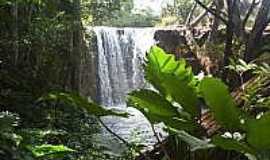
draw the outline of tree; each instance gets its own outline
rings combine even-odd
[[[260,43],[262,40],[263,33],[265,29],[268,25],[270,21],[269,15],[270,13],[270,1],[268,0],[264,0],[261,2],[261,6],[255,20],[255,23],[249,36],[246,43],[246,48],[244,58],[247,62],[249,62],[254,59],[259,55],[257,46],[259,46],[258,43]]]
[[[222,65],[227,67],[230,58],[237,57],[244,58],[245,61],[249,62],[257,58],[260,54],[260,48],[257,47],[262,46],[262,40],[264,36],[264,31],[269,23],[270,5],[270,1],[266,0],[259,1],[253,0],[242,0],[244,1],[236,0],[214,0],[207,4],[200,0],[194,0],[198,6],[206,11],[197,16],[191,9],[187,26],[193,28],[197,25],[204,20],[207,20],[211,28],[209,36],[207,41],[203,46],[207,48],[213,46],[216,42],[220,43],[221,36],[219,35],[221,26],[226,28],[226,34],[224,34],[225,39],[223,39],[225,46]],[[235,41],[246,49],[243,51],[240,50],[236,51],[234,50],[235,46]],[[253,17],[255,17],[254,23],[251,30],[249,28]],[[225,69],[223,69],[223,78],[225,78],[227,74]],[[241,51],[240,56],[233,53],[238,52]]]

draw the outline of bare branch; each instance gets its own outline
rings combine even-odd
[[[189,13],[189,14],[185,22],[185,26],[189,26],[190,24],[191,19],[197,6],[197,5],[196,1],[193,5],[193,6],[190,12]]]
[[[258,13],[256,17],[255,23],[249,36],[249,38],[247,42],[244,58],[245,61],[249,62],[258,56],[257,48],[262,38],[263,33],[269,22],[268,16],[270,12],[270,1],[268,0],[263,0],[260,8]]]
[[[250,7],[249,8],[249,9],[243,21],[242,27],[243,25],[244,29],[248,20],[256,5],[257,5],[256,0],[253,0]]]
[[[160,139],[155,129],[153,124],[151,124],[151,128],[153,132],[155,137],[160,145],[161,149],[163,150],[164,154],[168,160],[172,159],[170,158],[168,153],[167,152],[166,148],[165,148],[163,143]]]
[[[228,25],[228,24],[227,20],[219,15],[218,15],[213,11],[206,6],[199,0],[195,0],[201,7],[211,14],[215,16],[221,20],[221,21],[227,25]]]
[[[207,15],[208,11],[207,10],[203,10],[205,11],[203,12],[199,15],[198,15],[196,19],[191,22],[190,23],[189,25],[190,27],[194,27]],[[211,3],[207,6],[207,8],[211,8],[212,7],[214,3],[213,2]]]
[[[133,148],[135,147],[132,145],[120,136],[111,130],[100,118],[97,118],[101,125],[111,134],[117,138],[128,147]],[[135,151],[141,155],[143,155],[147,160],[151,160],[151,158],[150,158],[146,155],[140,151],[141,150],[135,148]]]

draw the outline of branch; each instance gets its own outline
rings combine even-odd
[[[198,16],[197,17],[196,19],[191,22],[190,22],[189,26],[194,27],[207,15],[207,10],[206,10]]]
[[[256,0],[253,0],[250,7],[249,8],[249,9],[243,21],[243,24],[242,25],[245,30],[245,28],[246,24],[250,16],[256,5],[257,5]]]
[[[139,149],[134,148],[134,146],[128,142],[120,136],[111,130],[100,118],[97,118],[101,125],[111,134],[117,138],[124,143],[127,147],[132,148],[141,155],[143,155],[147,160],[151,160],[152,159],[146,156],[148,155],[146,155],[139,150]]]
[[[206,6],[199,0],[195,0],[201,7],[214,16],[215,16],[221,20],[221,21],[227,25],[228,25],[228,24],[227,20],[222,17],[219,15],[218,15],[213,11]]]
[[[227,18],[228,18],[227,12],[226,14],[224,11],[220,11],[220,14]],[[211,9],[214,11],[212,12],[216,12],[216,9],[215,8]]]
[[[195,10],[197,6],[197,3],[195,2],[190,12],[189,13],[189,14],[185,22],[185,25],[188,26],[190,25],[190,22]]]
[[[171,159],[163,144],[158,135],[157,132],[156,132],[153,124],[151,124],[151,128],[153,132],[155,137],[156,137],[157,140],[160,145],[160,146],[163,151],[166,158],[166,159],[170,160]]]
[[[245,61],[249,62],[258,56],[258,53],[256,49],[258,48],[258,44],[262,39],[262,37],[263,33],[269,22],[269,20],[268,16],[270,12],[270,1],[268,0],[263,0],[260,8],[258,13],[256,17],[255,23],[249,36],[249,39],[248,39],[245,51],[244,58]]]

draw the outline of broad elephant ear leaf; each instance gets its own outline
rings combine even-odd
[[[188,113],[182,113],[178,112],[177,108],[173,106],[170,102],[156,92],[151,90],[141,89],[143,90],[134,91],[129,94],[128,99],[128,105],[133,107],[137,109],[142,112],[149,121],[154,124],[162,122],[171,127],[190,130],[191,129],[195,127],[189,120],[190,116]]]
[[[232,150],[242,153],[246,154],[246,153],[254,155],[256,154],[256,150],[255,152],[254,149],[250,147],[246,144],[242,142],[240,142],[234,139],[230,138],[225,138],[218,135],[217,135],[212,138],[212,143],[221,148],[227,150]]]
[[[80,108],[86,110],[88,113],[99,117],[104,116],[115,116],[126,117],[129,115],[126,113],[122,113],[109,109],[107,109],[93,102],[89,102],[89,100],[84,97],[81,96],[73,93],[63,92],[57,92],[53,91],[55,92],[50,92],[50,93],[38,99],[38,102],[46,101],[53,102],[62,102],[72,106]]]
[[[216,146],[212,144],[206,140],[203,140],[198,138],[191,135],[185,131],[181,130],[176,130],[172,128],[170,128],[170,131],[177,135],[178,137],[189,145],[191,149],[191,151],[194,151],[203,149],[207,149],[215,147]]]
[[[171,100],[176,102],[182,106],[184,110],[194,116],[198,115],[198,101],[196,89],[195,84],[196,84],[196,80],[192,72],[191,68],[186,66],[186,63],[184,59],[179,60],[175,60],[175,56],[171,54],[167,54],[160,48],[156,46],[153,46],[148,54],[146,58],[145,70],[146,72],[146,80],[152,84],[161,94]]]
[[[248,143],[257,149],[265,150],[269,150],[270,148],[270,137],[269,139],[270,131],[270,113],[268,113],[264,115],[259,119],[257,119],[249,120],[247,123],[247,139]]]
[[[241,127],[240,120],[241,114],[240,116],[240,111],[237,107],[234,101],[229,92],[227,87],[221,80],[214,78],[209,77],[205,77],[201,82],[200,85],[200,91],[206,103],[210,109],[218,123],[220,124],[227,129],[236,129]]]

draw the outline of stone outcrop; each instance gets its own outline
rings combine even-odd
[[[190,46],[188,44],[186,34],[186,30],[180,30],[174,29],[176,30],[157,30],[155,34],[154,39],[158,42],[157,45],[162,48],[168,53],[174,54],[175,55],[177,59],[182,58],[186,59],[186,60],[192,67],[194,72],[197,73],[202,69],[200,64],[196,56],[191,50]]]
[[[97,88],[96,85],[96,63],[95,56],[97,51],[96,38],[96,36],[94,32],[89,30],[85,33],[84,34],[84,39],[83,51],[80,59],[79,74],[79,92],[84,96],[88,97],[93,100],[95,101],[96,99]]]

